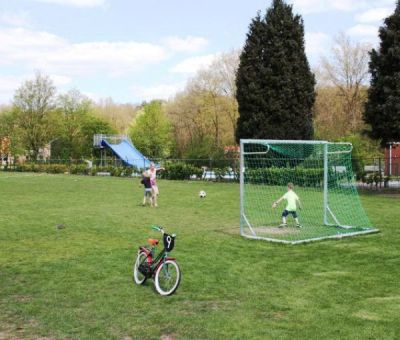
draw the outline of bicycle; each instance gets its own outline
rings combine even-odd
[[[174,249],[176,234],[167,234],[161,226],[152,226],[152,229],[161,232],[163,236],[163,248],[160,253],[156,256],[156,250],[159,240],[155,239],[147,239],[150,246],[140,246],[138,252],[136,260],[133,267],[133,278],[135,283],[139,285],[143,285],[147,279],[153,278],[155,287],[159,294],[165,296],[172,295],[177,289],[180,283],[181,277],[181,272],[175,258],[169,257],[168,253]]]

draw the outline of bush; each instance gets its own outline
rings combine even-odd
[[[197,178],[201,178],[203,171],[202,169],[194,166],[190,164],[180,163],[169,163],[165,165],[165,169],[164,171],[160,171],[159,176],[161,178],[175,180],[181,180],[190,179],[192,175],[196,175]]]
[[[370,162],[375,158],[379,158],[384,156],[382,150],[380,146],[380,141],[375,141],[371,139],[366,136],[359,134],[352,134],[344,137],[339,140],[343,142],[348,142],[352,143],[353,148],[352,152],[352,156],[353,170],[356,174],[357,179],[360,180],[365,176],[364,172],[365,162]]]
[[[60,174],[67,172],[69,170],[67,166],[63,164],[48,164],[47,167],[46,171],[47,173]]]
[[[229,181],[239,181],[239,178],[240,174],[232,169],[231,167],[224,167],[222,168],[214,168],[212,169],[214,173],[216,182],[217,181],[226,181],[225,176],[229,175]]]
[[[62,174],[68,172],[71,174],[82,175],[90,175],[94,176],[99,172],[109,172],[111,176],[125,176],[130,177],[134,171],[137,171],[137,169],[133,167],[100,166],[96,167],[88,168],[86,164],[75,164],[70,166],[63,164],[51,164],[43,163],[39,164],[31,163],[25,163],[16,165],[11,169],[4,169],[7,170],[11,170],[19,172],[45,172],[55,174]]]
[[[257,184],[278,185],[284,186],[290,181],[295,182],[296,185],[306,187],[318,187],[322,185],[323,177],[324,170],[320,168],[304,168],[300,167],[292,168],[286,168],[272,167],[270,168],[248,169],[245,174],[245,181],[249,183]]]
[[[122,169],[124,170],[123,171],[121,175],[126,176],[124,177],[128,177],[132,176],[132,173],[137,170],[132,167],[126,167]]]
[[[123,171],[123,168],[121,167],[115,167],[111,166],[109,171],[111,175],[111,176],[120,177]]]
[[[75,165],[71,165],[70,169],[70,173],[73,174],[86,175],[90,174],[90,170],[87,166],[86,164],[79,164]]]

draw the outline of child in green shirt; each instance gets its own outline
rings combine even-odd
[[[285,200],[287,201],[287,205],[283,212],[282,213],[282,223],[278,226],[281,227],[287,227],[287,222],[286,217],[290,214],[292,215],[296,222],[296,227],[301,228],[303,228],[302,227],[299,222],[297,212],[296,213],[297,207],[301,210],[301,203],[299,198],[295,192],[293,191],[294,187],[293,183],[288,183],[288,190],[283,196],[273,203],[272,208],[275,208],[281,201]]]

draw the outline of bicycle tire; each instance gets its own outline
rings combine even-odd
[[[139,268],[139,265],[145,261],[146,261],[147,257],[146,253],[143,251],[142,251],[138,253],[137,257],[133,266],[133,279],[135,283],[139,285],[143,285],[146,282],[147,278],[147,277],[140,272],[138,268]]]
[[[179,267],[175,260],[167,260],[161,264],[157,269],[155,275],[154,281],[155,287],[157,291],[160,295],[166,296],[171,295],[176,291],[180,283],[181,277],[181,272]]]

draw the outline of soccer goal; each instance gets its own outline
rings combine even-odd
[[[257,140],[240,140],[240,215],[241,235],[245,237],[292,244],[332,238],[339,238],[370,233],[378,231],[371,224],[363,208],[356,188],[351,155],[352,147],[351,143],[332,143],[324,141]],[[282,223],[282,214],[286,207],[286,200],[282,200],[274,209],[272,205],[288,191],[288,182],[294,185],[293,190],[299,198],[301,203],[301,210],[297,207],[295,214],[291,213],[286,217],[287,226]],[[300,226],[295,222],[296,213]]]

